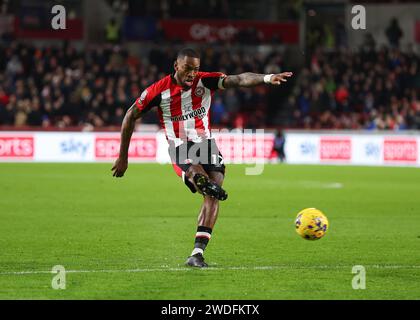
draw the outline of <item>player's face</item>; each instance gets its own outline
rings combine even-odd
[[[175,68],[177,80],[179,81],[182,86],[187,87],[191,87],[193,83],[194,79],[197,75],[199,70],[200,64],[200,59],[186,56],[185,57],[178,59],[175,63]]]

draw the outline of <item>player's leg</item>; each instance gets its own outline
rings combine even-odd
[[[219,210],[219,200],[213,197],[209,196],[205,196],[203,204],[201,208],[200,213],[198,217],[198,226],[204,226],[208,228],[213,229],[217,219]],[[223,173],[214,171],[209,173],[209,178],[219,186],[222,186],[224,178]]]
[[[187,260],[186,264],[189,266],[200,267],[208,267],[204,260],[203,254],[211,238],[212,232],[218,216],[219,210],[219,200],[213,197],[209,196],[203,196],[203,203],[198,217],[198,221],[197,232],[195,238],[194,248],[190,256]],[[215,183],[220,186],[223,184],[224,174],[221,172],[209,172],[209,176],[211,180]]]
[[[189,180],[189,182],[195,186],[198,192],[204,195],[214,197],[219,200],[223,201],[227,199],[228,195],[223,188],[222,189],[220,184],[209,176],[201,164],[190,164],[188,168],[185,173],[185,178]]]
[[[199,267],[208,267],[204,260],[203,253],[211,237],[212,231],[217,219],[219,208],[219,200],[227,200],[227,193],[223,190],[222,186],[224,178],[225,168],[222,155],[220,153],[214,140],[207,140],[200,144],[198,153],[200,161],[198,165],[190,165],[185,175],[186,181],[190,181],[199,192],[203,194],[203,203],[199,213],[197,231],[195,239],[194,248],[186,263],[188,266]]]

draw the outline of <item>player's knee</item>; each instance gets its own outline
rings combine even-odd
[[[221,186],[223,185],[224,177],[223,173],[219,172],[211,172],[209,176],[211,180],[217,184],[217,185]]]
[[[201,165],[191,165],[188,169],[185,174],[186,174],[187,178],[191,180],[192,181],[194,180],[194,176],[197,174],[201,174],[207,177],[209,176],[207,174]]]

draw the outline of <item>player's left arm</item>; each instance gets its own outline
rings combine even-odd
[[[225,77],[222,84],[224,88],[250,87],[253,87],[264,83],[274,85],[280,85],[284,82],[287,82],[287,78],[289,78],[294,74],[291,72],[286,72],[275,74],[260,74],[247,72],[237,75],[229,75]]]

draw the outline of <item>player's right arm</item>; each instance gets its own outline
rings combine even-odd
[[[115,177],[122,177],[127,169],[128,167],[128,154],[129,146],[132,135],[135,128],[135,123],[142,115],[153,107],[160,104],[160,93],[155,84],[154,84],[149,87],[143,91],[141,95],[135,102],[127,111],[123,120],[121,130],[121,137],[119,157],[115,162],[112,168],[114,178]]]
[[[131,138],[135,127],[135,121],[141,117],[141,113],[135,102],[127,111],[123,120],[121,130],[121,139],[119,156],[111,170],[114,171],[113,174],[114,177],[122,177],[127,169],[128,167],[128,151]]]

